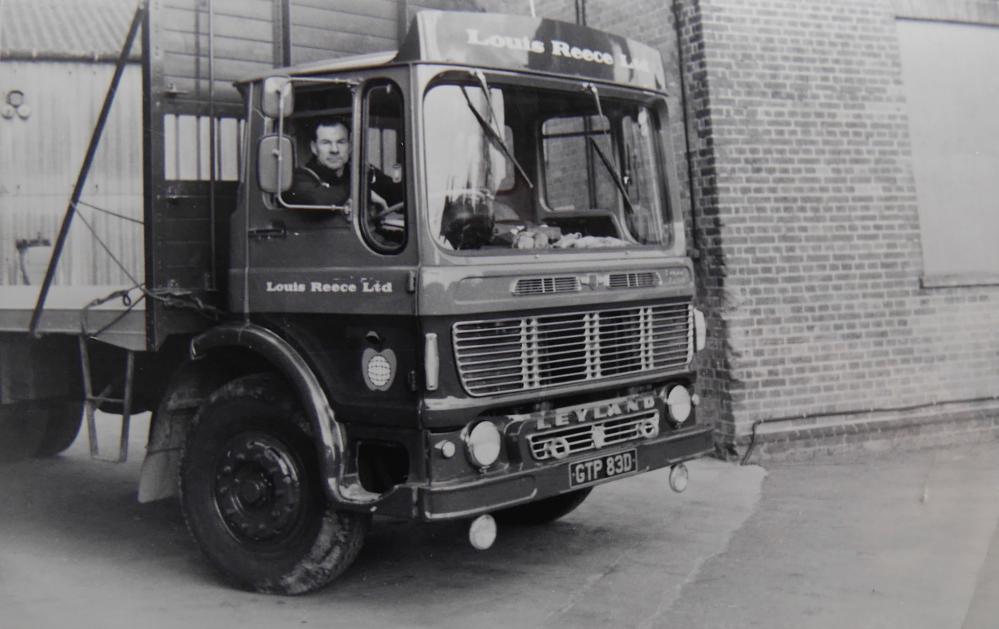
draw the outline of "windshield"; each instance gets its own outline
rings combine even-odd
[[[484,80],[471,75],[467,81],[440,83],[428,89],[425,99],[429,217],[435,240],[445,249],[473,254],[484,252],[661,246],[669,242],[669,221],[657,143],[660,125],[654,110],[640,102],[598,95],[596,90],[548,90]]]

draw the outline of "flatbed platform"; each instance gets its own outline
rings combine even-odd
[[[88,308],[89,304],[130,287],[121,286],[51,286],[38,326],[38,332],[46,334],[79,334],[84,331],[107,343],[133,350],[146,350],[146,321],[145,302],[139,289],[134,288],[128,293],[131,303],[127,303],[120,297],[113,298],[102,304]],[[28,332],[40,286],[0,286],[0,332]]]

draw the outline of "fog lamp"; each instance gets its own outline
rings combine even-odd
[[[474,519],[469,528],[469,540],[472,546],[478,550],[486,550],[492,546],[497,536],[497,526],[494,518],[491,515],[485,514]]]
[[[690,417],[692,409],[691,393],[681,384],[670,389],[666,402],[670,417],[678,424],[682,424]]]
[[[477,424],[469,431],[465,441],[469,457],[474,464],[480,467],[487,467],[498,459],[501,445],[501,436],[497,427],[489,421],[482,421]]]
[[[668,482],[671,489],[678,493],[682,493],[687,488],[689,479],[689,472],[683,462],[672,467],[668,476]]]

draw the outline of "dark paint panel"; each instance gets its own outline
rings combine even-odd
[[[308,268],[253,268],[248,282],[250,309],[254,312],[391,314],[415,315],[415,297],[407,289],[410,273],[405,269],[363,269],[345,267],[324,269]],[[242,298],[242,286],[236,286],[237,300]]]
[[[417,369],[419,358],[415,341],[417,337],[416,320],[412,317],[387,315],[265,314],[254,318],[262,324],[286,338],[314,369],[327,393],[339,421],[349,424],[417,428],[419,394],[411,389],[409,374]],[[395,373],[386,391],[374,390],[364,381],[362,361],[367,351],[385,354],[390,351],[394,355]]]

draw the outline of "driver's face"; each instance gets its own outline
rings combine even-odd
[[[349,160],[350,152],[350,135],[348,130],[342,123],[328,126],[320,126],[316,129],[315,138],[310,145],[311,150],[321,164],[330,169],[336,171],[338,175],[342,175],[343,169]]]

